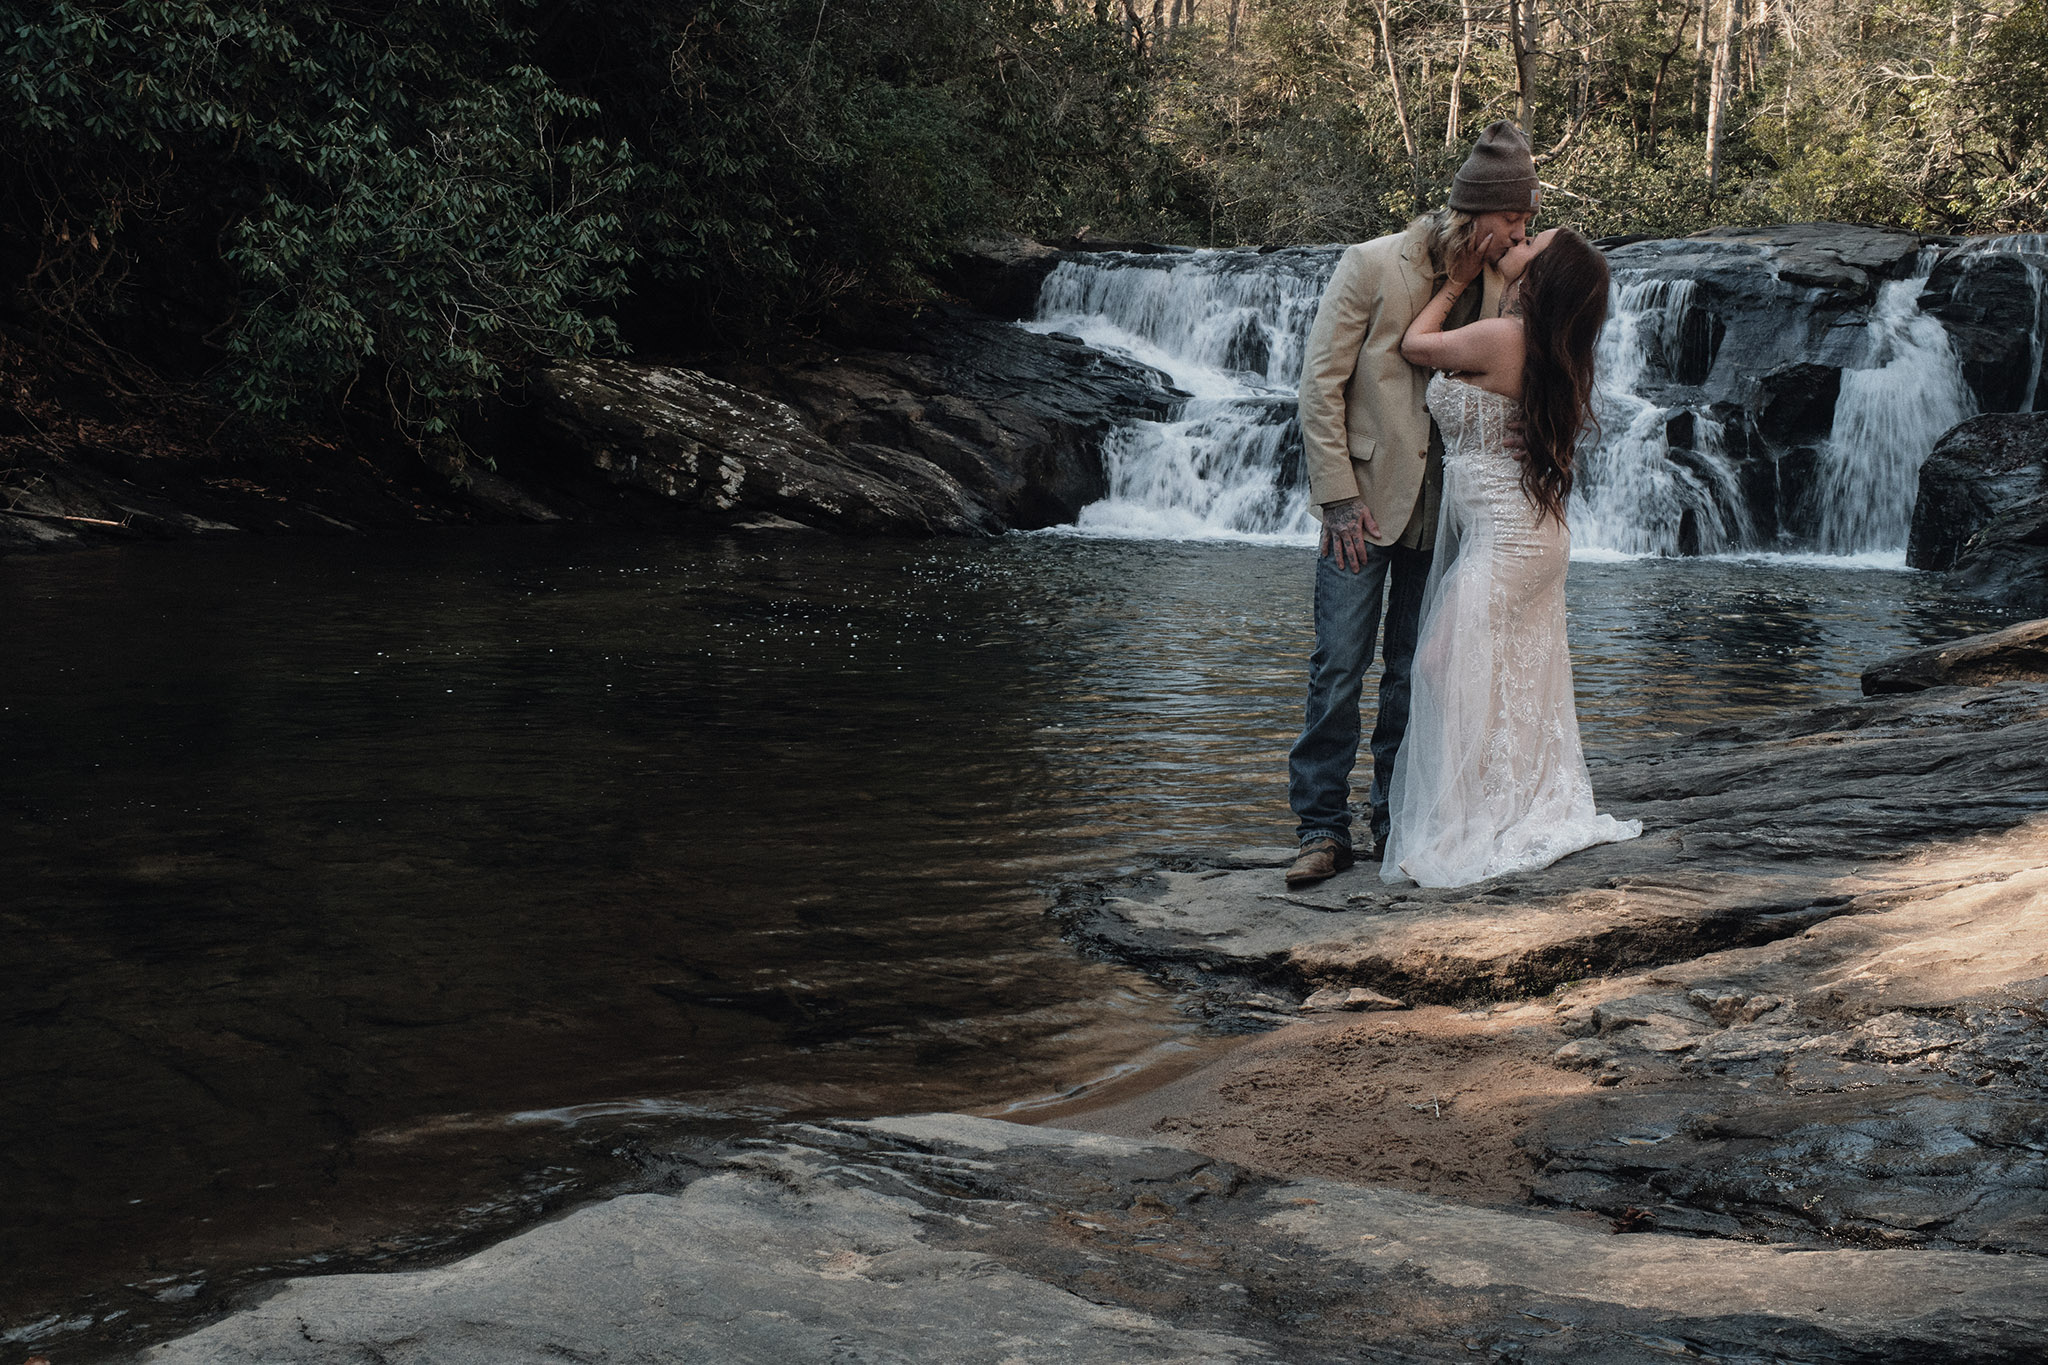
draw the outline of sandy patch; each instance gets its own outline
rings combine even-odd
[[[1312,1175],[1477,1200],[1519,1201],[1527,1197],[1532,1164],[1514,1143],[1524,1126],[1549,1107],[1594,1090],[1589,1078],[1551,1066],[1548,1055],[1565,1041],[1541,1007],[1516,1011],[1514,1018],[1429,1007],[1401,1012],[1311,1020],[1244,1041],[1205,1066],[1165,1085],[1103,1105],[1066,1107],[1056,1114],[1031,1115],[1031,1121],[1133,1137],[1156,1137],[1252,1168],[1286,1176]]]

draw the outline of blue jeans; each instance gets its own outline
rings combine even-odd
[[[1378,692],[1378,713],[1371,739],[1373,774],[1369,792],[1369,816],[1374,839],[1384,837],[1389,822],[1388,801],[1395,760],[1408,723],[1411,667],[1418,637],[1424,588],[1432,558],[1430,551],[1370,545],[1364,569],[1346,572],[1331,555],[1318,556],[1314,591],[1315,649],[1311,658],[1304,727],[1289,756],[1289,802],[1298,819],[1297,839],[1333,838],[1348,847],[1351,843],[1350,777],[1356,762],[1361,729],[1360,702],[1364,677],[1372,660],[1385,597],[1384,667]]]

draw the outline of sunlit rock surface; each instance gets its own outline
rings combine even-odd
[[[1548,1052],[1552,1065],[1591,1076],[1595,1090],[1551,1107],[1521,1135],[1535,1200],[1701,1235],[1842,1245],[1950,1247],[2048,1254],[2048,841],[2048,686],[2036,682],[1883,696],[1706,731],[1665,753],[1641,755],[1601,769],[1594,778],[1603,808],[1646,821],[1643,839],[1584,851],[1542,871],[1444,891],[1385,884],[1371,864],[1298,892],[1281,883],[1286,851],[1177,859],[1065,891],[1060,910],[1076,940],[1189,988],[1215,1018],[1254,1028],[1295,1016],[1309,992],[1360,987],[1419,1003],[1475,1008],[1504,1048]]]
[[[363,1361],[492,1365],[561,1360],[940,1363],[1285,1361],[1298,1365],[1383,1358],[1625,1362],[1667,1358],[1958,1361],[2016,1359],[2048,1326],[2048,1266],[2034,1258],[1758,1245],[1647,1233],[1618,1238],[1605,1220],[1478,1208],[1404,1192],[1265,1178],[1176,1147],[951,1115],[783,1127],[769,1141],[660,1155],[681,1190],[601,1203],[441,1270],[293,1280],[267,1301],[143,1357],[153,1365]]]

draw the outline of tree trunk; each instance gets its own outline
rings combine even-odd
[[[1657,75],[1653,83],[1648,114],[1648,131],[1647,146],[1643,153],[1645,160],[1654,157],[1659,131],[1658,116],[1661,91],[1668,77],[1669,69],[1682,49],[1684,29],[1691,16],[1691,7],[1689,3],[1678,24],[1673,47],[1659,54],[1659,65]]]
[[[1475,21],[1471,0],[1461,0],[1463,32],[1456,65],[1451,83],[1445,137],[1446,148],[1457,145],[1460,133],[1464,80],[1474,35]]]
[[[1517,121],[1525,133],[1530,133],[1533,126],[1534,100],[1534,50],[1535,0],[1507,0],[1509,48],[1515,64],[1517,83]]]
[[[1706,69],[1707,40],[1713,0],[1702,0],[1699,25],[1696,33],[1694,47],[1694,68],[1691,86],[1690,119],[1693,128],[1697,130],[1701,125],[1701,105],[1702,85]]]
[[[1708,158],[1708,198],[1710,203],[1717,191],[1722,136],[1725,118],[1732,51],[1741,12],[1741,0],[1724,0],[1721,30],[1715,49],[1710,90],[1706,134]]]
[[[1230,0],[1227,18],[1227,30],[1226,45],[1228,50],[1235,51],[1238,44],[1238,31],[1243,0]]]
[[[1147,44],[1145,27],[1137,5],[1137,0],[1122,0],[1126,26],[1133,49],[1141,56],[1147,51]]]
[[[1387,0],[1379,0],[1377,8],[1382,46],[1391,86],[1395,110],[1411,172],[1411,186],[1416,198],[1418,212],[1422,208],[1419,158],[1410,125],[1404,93],[1392,44]]]
[[[1151,14],[1152,42],[1163,45],[1166,31],[1166,0],[1153,0]]]

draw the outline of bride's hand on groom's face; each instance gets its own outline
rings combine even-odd
[[[1452,280],[1462,287],[1471,283],[1481,275],[1494,254],[1492,249],[1495,238],[1494,234],[1488,232],[1483,239],[1472,244],[1452,262],[1449,273]]]

